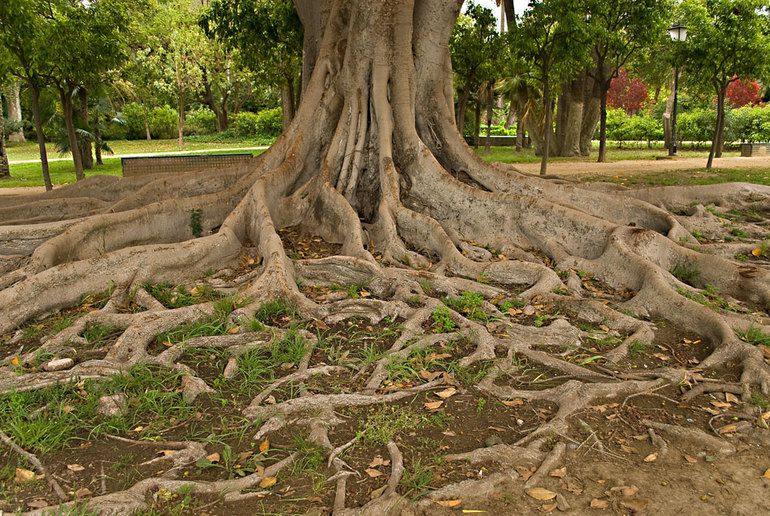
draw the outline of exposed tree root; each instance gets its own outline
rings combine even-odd
[[[96,177],[45,194],[0,200],[0,335],[9,335],[2,348],[0,393],[41,390],[57,384],[129,374],[134,366],[149,365],[179,372],[185,401],[214,392],[214,383],[238,378],[240,358],[275,351],[284,338],[302,338],[306,346],[294,362],[278,365],[240,414],[261,425],[254,438],[257,442],[288,427],[308,429],[311,442],[321,446],[334,488],[334,514],[429,512],[431,499],[408,504],[399,485],[408,468],[403,449],[389,441],[390,473],[385,489],[361,507],[349,507],[350,469],[345,455],[361,436],[338,443],[329,436],[347,418],[340,411],[409,402],[449,387],[510,403],[556,405],[556,413],[539,413],[533,427],[517,429],[516,441],[446,454],[450,462],[497,463],[503,469],[483,478],[449,483],[430,493],[432,500],[482,496],[519,479],[515,466],[539,467],[526,484],[536,486],[569,453],[567,443],[614,457],[580,418],[593,406],[623,400],[622,411],[649,394],[687,403],[714,391],[741,395],[746,402],[756,389],[770,395],[770,366],[761,348],[734,333],[751,330],[767,336],[770,278],[765,262],[739,263],[730,253],[747,250],[763,237],[760,225],[749,227],[755,240],[710,255],[692,234],[704,227],[727,236],[726,225],[704,208],[682,215],[696,201],[722,210],[755,208],[767,212],[770,189],[753,185],[662,188],[605,193],[522,174],[508,166],[484,164],[470,151],[454,128],[444,49],[451,30],[440,23],[457,15],[460,2],[398,0],[394,2],[331,2],[319,56],[297,117],[285,134],[250,168],[177,176],[118,179]],[[293,455],[243,478],[208,482],[178,479],[179,470],[206,455],[201,442],[151,443],[178,451],[151,461],[172,463],[163,476],[142,479],[132,487],[89,499],[86,506],[102,514],[125,514],[146,509],[151,493],[191,486],[192,491],[234,501],[264,493],[244,493],[292,463]],[[374,325],[399,321],[400,334],[365,363],[334,363],[313,333],[281,326],[280,314],[264,327],[254,317],[279,298],[319,332],[359,316]],[[219,316],[221,298],[173,309],[144,284],[204,285],[235,297],[217,334],[158,342],[159,335]],[[644,427],[662,454],[667,448],[665,437],[691,440],[723,454],[736,448],[720,437],[640,416],[626,424]],[[82,296],[109,291],[106,303],[30,347],[24,331],[59,311],[77,308]],[[342,250],[314,259],[289,256],[279,230],[295,225]],[[183,359],[195,350],[226,354],[228,361],[213,381]],[[685,353],[688,338],[662,347],[657,341],[664,324],[702,340],[703,354]],[[85,334],[96,325],[121,329],[96,359]],[[394,363],[424,366],[404,386],[392,381]],[[340,376],[347,382],[342,392],[313,391],[312,382]],[[424,360],[452,360],[452,370],[430,371]],[[314,298],[313,288],[340,289],[347,294]],[[57,369],[39,357],[66,359]],[[630,363],[657,354],[660,362]],[[711,379],[726,368],[734,377]],[[460,374],[473,378],[461,386]]]

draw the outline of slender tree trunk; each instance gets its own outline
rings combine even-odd
[[[481,114],[481,104],[482,100],[481,97],[482,89],[480,86],[475,105],[474,135],[474,147],[478,148],[480,144],[480,136]]]
[[[543,74],[544,78],[543,83],[543,101],[544,111],[543,144],[540,172],[541,175],[546,175],[547,171],[547,166],[550,149],[550,138],[552,130],[552,119],[551,96],[550,84],[547,76],[548,70],[546,69]]]
[[[81,138],[79,141],[79,148],[84,169],[90,170],[93,169],[93,158],[92,145],[90,140],[86,138]],[[83,85],[79,89],[80,116],[84,125],[84,129],[88,130],[90,129],[88,104],[88,91]]]
[[[723,86],[718,92],[717,101],[717,118],[715,128],[706,168],[711,169],[713,164],[713,160],[715,156],[717,148],[719,144],[719,135],[723,128],[724,118],[724,109],[725,89]]]
[[[603,88],[601,89],[600,108],[600,127],[599,142],[598,163],[606,162],[606,146],[607,110],[607,89]]]
[[[46,189],[48,191],[52,190],[52,184],[49,171],[45,138],[42,126],[42,119],[40,111],[40,91],[37,85],[32,80],[28,80],[28,84],[30,88],[31,96],[31,104],[33,115],[33,122],[35,127],[37,140],[38,142],[42,173]]]
[[[490,81],[487,86],[487,127],[486,134],[485,151],[489,152],[491,147],[491,128],[493,116],[494,92],[494,84]]]
[[[458,104],[456,112],[456,125],[460,134],[464,134],[464,129],[467,106],[470,96],[470,90],[468,82],[466,80],[465,87],[461,91],[458,100]]]
[[[96,163],[99,165],[103,165],[102,154],[102,147],[101,149],[102,141],[101,132],[99,126],[99,122],[98,119],[94,129],[95,143],[94,147],[96,158]]]
[[[22,123],[22,116],[20,100],[20,91],[21,81],[17,80],[10,84],[6,90],[7,107],[9,119],[17,123]],[[9,134],[8,139],[11,142],[26,142],[23,130],[21,127],[15,132]]]
[[[524,144],[525,132],[525,127],[522,118],[522,116],[518,116],[516,123],[516,152],[521,152]]]
[[[507,131],[516,123],[517,119],[515,107],[515,103],[511,100],[509,107],[504,126]]]
[[[59,86],[59,91],[62,104],[65,126],[67,133],[75,170],[76,179],[79,181],[85,178],[83,166],[74,125],[73,120],[73,101],[72,97],[74,88],[70,86]]]
[[[144,115],[144,121],[146,137],[146,140],[149,141],[151,140],[151,134],[149,126],[149,112],[145,102],[143,100],[142,103]]]
[[[0,96],[0,179],[6,179],[10,177],[10,170],[8,158],[6,150],[5,139],[4,117],[2,116],[3,110],[3,105],[2,96]]]
[[[721,158],[722,156],[724,145],[725,122],[726,118],[725,112],[726,86],[723,90],[722,97],[721,111],[718,111],[718,115],[721,120],[719,127],[719,131],[717,135],[715,153],[715,158]]]
[[[183,135],[184,123],[184,106],[185,108],[184,99],[184,92],[180,89],[179,109],[178,116],[178,146],[181,151],[184,145]]]
[[[672,73],[671,87],[671,91],[666,103],[666,108],[662,116],[662,121],[664,132],[664,144],[667,149],[672,149],[672,114],[674,102],[674,89],[676,72]]]

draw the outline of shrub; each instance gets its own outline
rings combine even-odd
[[[178,132],[178,118],[177,111],[166,104],[164,107],[154,107],[150,113],[150,131],[153,138],[164,139],[168,139],[176,137]]]
[[[137,103],[130,103],[123,106],[118,118],[122,118],[125,122],[124,126],[127,139],[142,139],[146,138],[145,123],[145,118],[144,107]],[[110,132],[117,123],[111,123],[107,125]]]
[[[282,112],[281,108],[275,108],[262,111],[258,113],[244,112],[240,112],[233,118],[232,127],[233,131],[237,136],[246,137],[259,137],[274,138],[280,135],[282,130]]]
[[[217,119],[215,114],[212,110],[205,106],[201,106],[188,112],[185,117],[185,134],[198,135],[205,135],[217,132]]]

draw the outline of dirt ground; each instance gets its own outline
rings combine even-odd
[[[177,478],[182,483],[178,489],[153,488],[143,515],[238,515],[299,514],[322,516],[332,514],[337,489],[327,453],[309,438],[307,421],[317,414],[288,414],[269,432],[270,418],[247,420],[242,416],[258,394],[262,411],[310,395],[340,396],[362,392],[379,368],[387,372],[374,391],[383,402],[358,406],[329,406],[338,421],[326,433],[333,446],[352,443],[338,454],[348,470],[347,506],[361,506],[382,495],[398,460],[388,443],[394,443],[403,455],[404,474],[395,492],[404,499],[401,514],[612,514],[753,515],[770,513],[770,400],[758,391],[734,392],[740,369],[698,370],[698,364],[714,349],[698,334],[680,333],[662,321],[650,321],[656,328],[654,341],[611,364],[605,355],[630,337],[596,321],[587,321],[554,298],[517,302],[518,291],[510,290],[498,296],[483,296],[477,307],[457,308],[504,341],[527,335],[535,349],[619,378],[665,366],[689,371],[678,385],[668,384],[636,394],[608,398],[570,415],[568,428],[546,438],[537,452],[521,443],[558,415],[559,406],[536,399],[498,395],[508,389],[534,391],[568,385],[562,373],[515,358],[516,369],[495,375],[495,364],[511,357],[508,349],[495,348],[495,357],[466,368],[457,364],[476,347],[434,312],[421,326],[425,334],[437,337],[427,347],[393,347],[405,331],[404,320],[386,318],[376,324],[355,316],[331,324],[305,319],[285,306],[265,306],[252,329],[221,327],[209,335],[236,337],[246,331],[260,347],[229,356],[229,349],[183,348],[179,361],[213,389],[190,401],[184,400],[181,376],[159,367],[146,371],[145,383],[80,381],[22,398],[1,396],[0,426],[42,446],[45,431],[68,431],[66,443],[38,453],[50,475],[79,500],[127,489],[143,479]],[[108,296],[84,297],[80,306],[41,319],[0,338],[0,358],[25,372],[39,371],[51,357],[34,353],[67,324],[104,306]],[[58,503],[44,477],[31,475],[31,464],[0,446],[0,514],[28,511]],[[612,163],[553,163],[553,174],[611,174],[691,168],[703,160],[627,161]],[[192,285],[145,285],[146,290],[169,310],[208,300],[225,300],[213,274]],[[183,481],[210,482],[255,475],[292,456],[293,464],[234,498],[224,493],[190,494]],[[278,232],[291,260],[335,256],[341,248],[293,226]],[[387,299],[388,293],[366,285],[301,285],[304,294],[320,304],[347,299]],[[104,356],[123,330],[93,324],[74,336],[86,349],[73,354],[76,363]],[[634,293],[613,290],[596,280],[581,276],[582,292],[614,307]],[[155,341],[148,351],[159,354],[192,337],[189,328],[178,328]],[[123,414],[109,417],[94,410],[99,398],[108,395],[123,395]],[[715,166],[770,168],[770,158],[722,158]],[[552,344],[549,327],[569,327],[574,339],[568,346]],[[423,301],[452,302],[439,288],[426,285]],[[765,317],[751,306],[728,306],[731,311]],[[260,266],[247,252],[241,264],[245,271]],[[687,392],[701,385],[716,386],[686,400]],[[121,314],[142,310],[136,302],[120,307]],[[322,372],[294,382],[303,368]],[[192,441],[204,445],[196,452],[185,447]],[[237,367],[233,377],[226,372],[234,359]],[[59,514],[90,514],[81,508]],[[35,360],[19,363],[18,356],[35,356]],[[537,172],[536,163],[517,167]],[[763,347],[766,362],[770,364],[770,347]],[[489,286],[479,279],[479,291]]]

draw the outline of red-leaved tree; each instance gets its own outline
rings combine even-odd
[[[757,103],[761,100],[760,91],[760,87],[757,82],[748,80],[736,80],[727,87],[726,96],[731,107],[738,108],[747,105],[752,105]]]
[[[638,78],[631,79],[624,68],[620,68],[618,72],[618,76],[612,80],[607,99],[609,105],[613,108],[621,108],[629,114],[636,113],[648,97],[648,91],[646,85]]]

